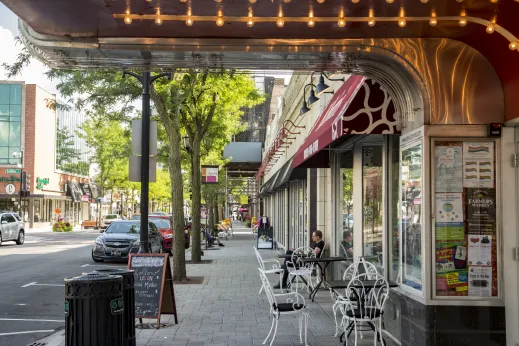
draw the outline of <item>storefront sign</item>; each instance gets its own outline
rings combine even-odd
[[[19,176],[12,176],[8,177],[0,177],[0,182],[12,183],[15,182],[20,182],[21,180]]]
[[[37,177],[36,182],[36,188],[41,190],[42,189],[47,185],[49,184],[49,178],[45,178]]]
[[[21,173],[21,169],[7,169],[6,168],[5,173],[10,174],[19,174]]]
[[[318,139],[317,139],[306,148],[305,147],[304,154],[304,158],[305,160],[309,157],[311,156],[318,151]]]
[[[68,195],[71,196],[74,202],[81,202],[82,200],[83,193],[78,182],[70,181],[68,183]]]

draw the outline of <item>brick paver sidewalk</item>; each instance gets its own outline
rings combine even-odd
[[[137,344],[149,346],[178,345],[244,345],[260,345],[270,330],[271,320],[268,301],[264,292],[258,294],[261,284],[258,272],[258,264],[252,247],[255,243],[251,234],[235,234],[234,239],[224,241],[225,247],[205,251],[204,259],[213,259],[212,264],[187,265],[188,276],[204,276],[204,283],[196,285],[175,285],[175,291],[179,321],[179,325],[174,325],[174,317],[164,314],[160,322],[173,324],[161,329],[137,329]],[[341,345],[338,337],[334,337],[335,325],[329,314],[333,317],[331,309],[331,299],[327,291],[320,291],[314,303],[307,299],[309,309],[308,344],[324,346],[329,345]],[[299,345],[298,317],[282,316],[279,321],[278,331],[274,345]],[[373,345],[373,334],[366,331],[360,345]],[[264,258],[276,257],[278,253],[272,250],[260,250]],[[234,222],[234,231],[243,231],[240,223]],[[395,345],[386,336],[387,345]],[[271,283],[276,284],[276,277],[273,275]],[[188,252],[186,258],[191,257]]]

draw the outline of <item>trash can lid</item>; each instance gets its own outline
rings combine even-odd
[[[108,268],[106,269],[101,269],[95,270],[92,274],[114,275],[125,275],[134,274],[134,270],[124,269],[112,268]]]
[[[93,273],[88,273],[85,275],[86,274],[79,276],[67,278],[64,279],[65,283],[75,282],[82,281],[82,282],[89,281],[117,281],[121,280],[122,282],[123,277],[114,275],[110,276],[101,274]]]

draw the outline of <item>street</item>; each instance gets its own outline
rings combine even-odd
[[[18,246],[13,242],[5,242],[0,248],[0,313],[0,345],[24,346],[52,332],[57,328],[64,326],[64,286],[63,279],[104,267],[124,267],[126,263],[95,263],[91,258],[91,247],[99,232],[86,232],[56,233],[49,232],[28,234],[24,245]]]

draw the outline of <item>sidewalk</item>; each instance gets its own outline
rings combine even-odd
[[[193,285],[174,285],[179,320],[179,324],[174,326],[174,316],[162,315],[161,323],[167,323],[166,327],[159,329],[136,329],[137,346],[153,346],[180,345],[184,346],[227,345],[260,345],[270,330],[271,318],[268,301],[265,294],[258,294],[261,284],[257,268],[258,264],[252,248],[255,244],[251,234],[246,234],[247,230],[241,223],[233,222],[235,238],[224,242],[225,247],[204,251],[204,260],[212,259],[213,263],[207,264],[187,265],[187,273],[189,277],[204,276],[203,284]],[[308,345],[342,345],[338,337],[334,337],[335,329],[333,318],[331,298],[327,290],[323,290],[318,293],[315,303],[306,300],[309,310],[308,333]],[[274,346],[299,345],[298,317],[282,316],[279,321],[278,331]],[[364,332],[364,338],[360,340],[359,345],[373,345],[373,333]],[[273,250],[260,250],[263,258],[276,257],[278,253]],[[396,345],[386,336],[386,344],[390,346]],[[276,282],[276,277],[272,277],[272,284]],[[185,259],[190,259],[189,251]],[[59,337],[56,333],[54,340]],[[65,344],[55,343],[56,346]],[[145,322],[156,322],[151,320]]]

